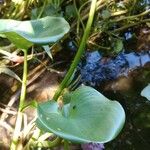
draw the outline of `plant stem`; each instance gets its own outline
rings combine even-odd
[[[100,9],[106,6],[106,0],[98,0],[96,4],[96,11],[100,11]],[[87,7],[83,14],[80,15],[81,20],[83,21],[88,18],[88,15],[89,7]],[[76,19],[72,24],[71,27],[71,29],[73,29],[77,23]]]
[[[134,26],[142,23],[149,22],[150,22],[150,19],[143,19],[145,20],[141,20],[141,21],[130,24],[128,24],[119,28],[116,29],[112,31],[114,33],[122,31],[126,29]]]
[[[64,150],[69,150],[69,144],[67,140],[64,140]]]
[[[27,74],[27,50],[23,50],[24,54],[24,62],[23,75],[22,84],[21,91],[20,100],[19,107],[16,120],[16,123],[13,136],[10,148],[12,150],[16,150],[17,148],[18,143],[19,139],[19,136],[21,129],[23,116],[22,109],[23,108],[26,94],[26,90]]]
[[[37,19],[39,19],[42,15],[46,6],[47,2],[47,0],[45,0],[43,4],[43,8],[42,6],[40,13],[38,15]]]
[[[81,57],[84,52],[87,40],[88,40],[89,35],[93,21],[94,15],[95,14],[96,2],[98,0],[92,0],[91,5],[89,16],[87,23],[82,39],[77,53],[67,73],[65,77],[61,83],[53,98],[55,100],[57,100],[61,93],[64,88],[65,88],[68,81],[72,75],[79,62]]]
[[[127,10],[121,10],[119,11],[118,11],[111,13],[111,17],[114,17],[122,15],[127,13],[129,11]]]
[[[59,137],[56,138],[56,139],[52,141],[46,140],[40,142],[38,141],[34,143],[36,144],[35,147],[41,148],[39,147],[44,148],[51,148],[55,147],[59,145],[62,139]]]
[[[150,9],[148,10],[147,10],[139,14],[131,16],[124,17],[114,20],[110,21],[110,23],[117,22],[124,20],[129,20],[138,19],[136,18],[141,17],[150,13]]]
[[[77,8],[76,1],[74,0],[73,1],[75,8],[75,9],[77,16],[77,27],[76,32],[77,30],[77,35],[79,35],[79,27],[81,22],[81,24],[83,29],[85,29],[85,27],[80,15],[80,13],[82,9],[85,5],[89,3],[89,1],[85,2],[79,9],[79,11]]]
[[[20,98],[19,111],[21,111],[24,105],[25,98],[26,94],[26,90],[27,76],[27,50],[24,50],[24,62],[23,75],[22,83],[21,94]]]

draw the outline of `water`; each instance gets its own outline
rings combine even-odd
[[[142,34],[138,38],[138,42],[136,38],[131,29],[124,34],[124,38],[125,50],[122,52],[115,56],[111,56],[105,57],[101,52],[97,51],[87,52],[82,60],[82,61],[78,67],[78,71],[81,76],[81,83],[94,87],[107,97],[110,99],[119,101],[123,107],[125,111],[126,115],[126,122],[124,128],[116,139],[106,144],[105,145],[106,150],[150,150],[150,102],[140,95],[142,90],[150,81],[150,47],[148,39],[150,35]]]
[[[95,52],[89,52],[87,53],[85,58],[79,67],[80,72],[82,79],[81,77],[81,82],[87,84],[91,86],[99,86],[102,82],[115,80],[116,79],[121,76],[128,76],[129,73],[139,68],[143,68],[146,65],[150,63],[150,53],[149,51],[145,51],[136,53],[137,52],[132,52],[128,53],[122,52],[115,57],[102,57],[102,55],[97,51],[93,51]]]

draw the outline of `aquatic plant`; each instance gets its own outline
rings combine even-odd
[[[75,142],[80,143],[83,149],[105,149],[101,143],[105,143],[114,139],[120,132],[123,127],[125,120],[125,113],[123,108],[119,102],[109,99],[93,88],[88,86],[83,85],[71,90],[64,94],[64,92],[68,87],[71,82],[78,64],[85,51],[87,45],[92,45],[92,49],[97,48],[107,54],[117,54],[124,48],[123,39],[118,33],[128,28],[144,22],[148,23],[149,19],[144,18],[150,11],[147,9],[136,14],[134,8],[127,9],[129,6],[119,3],[92,0],[91,2],[83,0],[79,2],[73,1],[73,4],[69,4],[60,14],[60,10],[59,6],[64,3],[67,4],[63,0],[53,1],[48,1],[40,2],[42,6],[33,9],[30,18],[27,14],[24,8],[29,8],[30,4],[33,4],[33,1],[28,0],[21,3],[15,1],[17,8],[13,5],[9,12],[4,15],[4,18],[12,18],[21,20],[22,19],[27,21],[21,21],[9,19],[0,19],[0,35],[2,38],[6,38],[24,53],[24,65],[20,101],[15,128],[11,144],[11,149],[16,149],[25,146],[25,149],[33,147],[33,148],[37,147],[48,148],[54,147],[61,143],[64,144],[64,149],[68,149],[70,143]],[[66,75],[60,84],[53,98],[43,103],[38,104],[34,101],[28,105],[25,104],[27,79],[27,56],[30,49],[34,47],[34,45],[43,46],[46,52],[51,56],[49,52],[49,45],[47,51],[47,44],[56,43],[68,33],[70,28],[69,23],[64,18],[55,16],[63,16],[68,20],[78,19],[72,23],[72,27],[76,33],[76,45],[79,46],[78,50],[74,58]],[[35,129],[33,134],[26,140],[22,138],[21,130],[25,128],[22,124],[24,109],[30,105],[34,105],[37,109],[37,115],[36,126],[39,127]],[[94,39],[100,35],[104,33],[108,40],[102,41],[98,40],[102,45],[97,44]],[[19,80],[21,79],[8,69],[1,69],[0,72],[5,72]],[[96,10],[101,12],[96,17],[95,14]],[[22,12],[17,14],[17,10],[22,8]],[[119,54],[116,58],[117,64],[119,61]],[[82,10],[85,6],[89,6],[84,11]],[[49,8],[53,8],[52,11],[48,12]],[[43,17],[48,14],[53,16]],[[27,20],[32,17],[35,20]],[[85,19],[88,19],[87,24],[86,23]],[[2,51],[0,52],[4,54],[6,52]],[[125,26],[121,26],[124,22]],[[11,9],[14,12],[11,14]],[[93,19],[95,15],[96,20]],[[128,16],[125,14],[131,14]],[[28,132],[31,131],[29,128]],[[92,30],[92,25],[94,26]]]

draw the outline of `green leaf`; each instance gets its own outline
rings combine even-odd
[[[117,54],[118,53],[123,49],[123,43],[121,39],[117,39],[114,44],[114,50]]]
[[[150,84],[149,84],[142,90],[141,95],[142,96],[146,98],[150,101]]]
[[[69,19],[73,18],[77,16],[76,10],[74,5],[73,4],[71,5],[66,6],[65,15],[65,17]]]
[[[22,82],[19,76],[11,70],[8,68],[4,67],[0,67],[0,74],[3,73],[8,75],[12,77],[21,82]]]
[[[43,48],[48,55],[51,59],[52,61],[53,59],[53,57],[51,53],[51,47],[50,49],[49,45],[44,45]]]
[[[28,108],[30,107],[35,108],[37,108],[37,104],[38,105],[36,100],[32,100],[31,102],[25,103],[22,109],[21,110],[23,111]]]
[[[107,19],[110,18],[111,14],[109,10],[103,10],[102,13],[102,17],[103,19]]]
[[[33,45],[34,44],[38,44],[45,45],[54,42],[58,41],[60,39],[69,31],[70,27],[68,23],[63,18],[59,17],[52,17],[48,16],[50,17],[45,17],[40,19],[27,21],[19,21],[8,19],[0,19],[0,34],[5,34],[8,39],[13,43],[20,48],[24,48],[26,49]]]
[[[58,12],[61,11],[60,7],[58,8],[54,7],[52,4],[48,4],[44,9],[41,16],[43,17],[50,16],[56,16],[54,17],[58,16],[57,17],[62,15]],[[31,18],[34,19],[38,18],[38,17],[41,12],[43,8],[43,5],[42,7],[34,8],[31,13]]]
[[[37,109],[38,115],[37,123],[38,127],[47,132],[52,132],[61,137],[69,140],[82,143],[83,142],[97,142],[104,143],[109,141],[115,138],[118,134],[122,128],[125,121],[125,113],[121,105],[116,101],[111,101],[109,100],[93,88],[85,86],[82,86],[78,88],[78,89],[71,93],[70,99],[71,99],[70,103],[64,105],[61,110],[60,107],[57,102],[53,101],[50,101],[40,104]]]

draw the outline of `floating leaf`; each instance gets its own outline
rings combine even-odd
[[[50,17],[45,17],[40,19],[27,21],[19,21],[8,19],[0,19],[0,34],[4,34],[10,41],[20,48],[24,48],[26,49],[33,45],[34,44],[38,44],[45,45],[49,43],[55,42],[61,38],[69,31],[70,27],[68,23],[63,18],[59,17],[52,17],[48,16]]]
[[[142,96],[146,98],[150,101],[150,84],[149,84],[142,90],[141,95]]]
[[[40,104],[37,109],[38,113],[38,117],[37,122],[38,127],[45,131],[54,133],[62,138],[77,142],[94,142],[99,143],[97,142],[103,143],[107,142],[115,138],[118,134],[122,128],[125,121],[125,114],[123,109],[121,105],[116,101],[111,101],[109,100],[93,88],[85,86],[81,86],[80,88],[71,93],[70,99],[71,99],[70,103],[64,105],[61,110],[60,107],[57,102],[53,101],[50,101]]]
[[[8,75],[12,77],[21,82],[22,82],[19,76],[11,70],[8,68],[4,67],[0,67],[0,74],[3,73]]]

